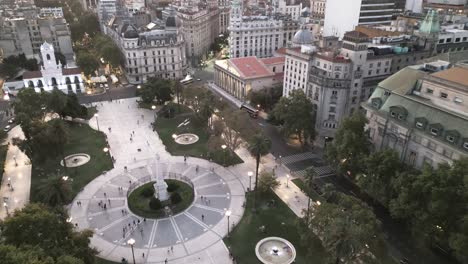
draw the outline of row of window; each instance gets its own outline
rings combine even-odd
[[[160,56],[162,54],[162,55],[166,55],[166,50],[162,50],[162,53],[161,51],[161,50],[157,50],[157,55]],[[127,54],[127,57],[132,57],[131,55],[133,54],[133,57],[137,57],[136,52],[130,53],[129,51]],[[170,49],[170,54],[173,55],[174,55],[174,50],[172,49]],[[145,52],[147,51],[143,52],[143,57],[147,57],[147,52]],[[156,51],[152,51],[152,55],[155,56],[156,56]]]
[[[468,39],[467,37],[456,37],[454,43],[462,42],[466,42]],[[445,39],[441,39],[439,40],[439,44],[446,43],[452,43],[453,38],[447,38]]]
[[[454,95],[453,101],[458,104],[459,104],[463,103],[463,99],[459,97],[455,96]],[[440,98],[444,99],[448,99],[449,97],[449,95],[445,92],[440,92],[439,95]],[[426,91],[427,94],[431,94],[432,95],[434,94],[434,90],[429,88],[427,88]]]

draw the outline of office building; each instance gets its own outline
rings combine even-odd
[[[436,167],[442,163],[450,164],[455,160],[468,156],[468,78],[468,65],[460,64],[449,68],[449,63],[441,61],[408,67],[381,82],[368,100],[362,105],[367,112],[369,134],[376,151],[389,148],[398,152],[402,160],[417,168],[422,168],[426,164]]]

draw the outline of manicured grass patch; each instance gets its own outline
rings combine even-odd
[[[194,199],[194,192],[191,186],[184,182],[170,179],[166,179],[165,182],[169,185],[173,184],[177,186],[175,192],[179,193],[182,199],[179,203],[175,204],[170,204],[170,201],[167,201],[167,203],[163,202],[163,208],[158,210],[151,209],[149,205],[152,195],[146,198],[144,194],[145,189],[149,188],[153,188],[154,182],[147,183],[139,187],[132,192],[128,198],[128,204],[131,211],[136,214],[142,217],[151,218],[156,218],[165,217],[164,205],[170,206],[171,210],[174,215],[184,210],[189,207],[192,203]]]
[[[192,121],[187,126],[177,127],[187,119],[190,119],[190,114],[185,114],[176,116],[173,118],[167,118],[159,117],[156,121],[156,131],[166,147],[167,151],[173,155],[179,156],[188,155],[186,156],[198,157],[206,159],[210,159],[219,164],[224,164],[224,153],[222,149],[211,151],[211,155],[210,155],[207,142],[208,142],[209,136],[206,129],[195,126]],[[172,137],[173,134],[181,134],[184,133],[191,133],[195,134],[199,137],[199,141],[190,145],[185,145],[177,144]],[[229,150],[226,150],[226,159],[225,166],[235,165],[244,162],[235,153]]]
[[[4,174],[4,169],[6,158],[8,147],[8,145],[0,145],[0,170],[1,168],[0,175],[0,182],[2,182],[3,172]]]
[[[69,141],[65,147],[65,156],[78,153],[85,153],[90,155],[91,160],[87,163],[79,167],[73,168],[68,168],[66,173],[64,167],[60,166],[61,156],[54,157],[50,158],[43,162],[33,161],[31,183],[31,201],[38,201],[37,192],[37,188],[41,180],[53,175],[57,175],[57,169],[60,175],[67,175],[72,179],[71,184],[71,192],[70,199],[74,198],[82,188],[95,178],[104,172],[113,168],[113,164],[110,155],[102,150],[107,146],[105,135],[101,132],[92,129],[88,125],[68,122],[64,122],[69,132]]]
[[[313,200],[315,201],[319,200],[320,202],[322,199],[322,198],[317,192],[312,189],[308,188],[302,179],[298,178],[294,179],[291,181],[298,187],[309,197]]]
[[[301,244],[297,226],[298,217],[271,191],[259,196],[258,203],[258,209],[256,213],[252,213],[253,201],[253,193],[248,193],[246,208],[242,219],[230,234],[230,238],[225,238],[224,241],[230,249],[232,253],[236,258],[238,263],[246,263],[253,264],[260,263],[255,254],[255,245],[262,239],[266,237],[275,236],[283,238],[291,242],[295,247],[297,252],[296,263],[302,264],[315,263],[325,263],[327,255],[318,239],[311,244],[307,245],[308,248],[315,252],[313,259],[306,259],[306,248]],[[274,206],[270,207],[266,204],[274,199]],[[263,233],[259,230],[260,226],[265,226],[265,232]]]

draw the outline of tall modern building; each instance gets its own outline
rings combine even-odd
[[[357,25],[390,25],[394,15],[404,11],[405,0],[345,0],[327,0],[326,2],[324,28],[323,36],[337,36],[341,39],[345,32],[353,30]]]

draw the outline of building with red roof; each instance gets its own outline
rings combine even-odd
[[[235,58],[224,60],[217,60],[214,67],[215,71],[215,84],[219,87],[241,100],[245,100],[250,91],[256,91],[274,86],[274,85],[281,84],[283,80],[284,65],[285,57],[276,57],[260,59],[255,56],[247,57]]]

